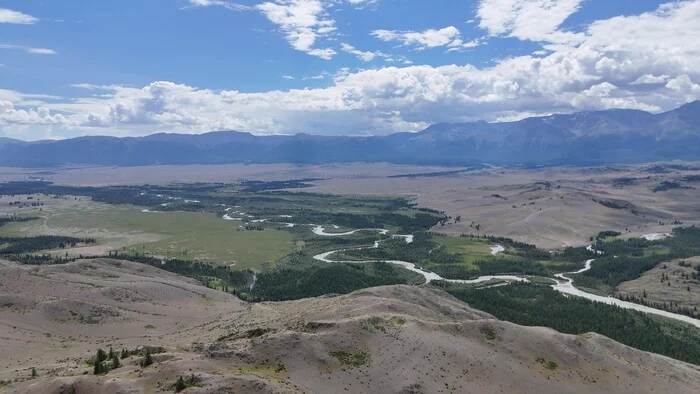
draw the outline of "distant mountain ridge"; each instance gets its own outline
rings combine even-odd
[[[418,133],[397,133],[386,136],[353,137],[300,134],[289,136],[256,136],[246,132],[221,131],[195,135],[159,133],[143,137],[80,137],[66,140],[27,142],[0,137],[0,166],[23,167],[48,167],[73,164],[132,166],[158,164],[289,163],[309,164],[355,162],[387,162],[401,164],[469,165],[483,163],[506,165],[584,165],[644,162],[662,160],[700,160],[700,101],[694,101],[669,112],[654,114],[642,111],[618,109],[529,118],[514,122],[491,123],[483,122],[448,124],[435,124]]]

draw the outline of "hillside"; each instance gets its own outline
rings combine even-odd
[[[0,365],[0,379],[23,379],[3,388],[11,393],[125,392],[172,392],[179,375],[198,386],[191,391],[211,393],[242,392],[280,393],[295,392],[425,393],[474,392],[600,392],[637,393],[643,391],[694,393],[700,390],[700,368],[671,359],[635,350],[595,334],[565,335],[546,328],[524,327],[496,320],[440,291],[421,287],[391,286],[363,290],[347,295],[278,303],[246,304],[231,296],[203,288],[191,280],[135,263],[103,259],[77,262],[61,266],[26,267],[7,262],[0,264],[0,335],[9,346]],[[111,343],[116,351],[144,346],[164,346],[166,352],[154,355],[154,365],[140,368],[141,356],[124,357],[121,367],[103,376],[94,376],[86,361],[99,348],[106,349]],[[36,366],[38,377],[30,380],[31,368]]]
[[[700,160],[700,100],[665,113],[653,114],[641,111],[621,109],[527,118],[516,122],[492,123],[435,124],[418,133],[398,133],[386,136],[357,137],[298,134],[293,136],[258,136],[238,131],[222,131],[196,135],[158,134],[140,138],[86,137],[55,141],[41,141],[29,143],[0,138],[0,166],[25,167],[45,167],[75,164],[130,166],[156,164],[286,163],[388,162],[402,164],[477,165],[482,163],[517,165],[637,163],[661,160]]]

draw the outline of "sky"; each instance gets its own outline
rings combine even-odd
[[[533,116],[617,108],[662,112],[700,98],[700,0],[667,1],[637,0],[243,0],[138,0],[100,1],[0,0],[0,136],[25,140],[58,139],[88,135],[139,136],[160,132],[199,133],[220,130],[246,131],[259,135],[306,133],[324,135],[382,135],[405,131],[418,131],[436,122],[511,121]]]

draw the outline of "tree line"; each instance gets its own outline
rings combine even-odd
[[[689,325],[673,322],[641,313],[576,297],[564,297],[548,286],[531,284],[513,284],[506,286],[483,289],[470,288],[466,286],[436,281],[434,285],[446,291],[474,308],[491,314],[500,319],[527,326],[545,326],[567,334],[599,333],[626,345],[700,365],[700,331]]]

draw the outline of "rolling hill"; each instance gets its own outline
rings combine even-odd
[[[0,261],[0,333],[6,346],[0,368],[0,391],[11,393],[48,393],[95,392],[112,393],[173,392],[179,376],[196,377],[196,386],[183,392],[214,393],[295,393],[299,392],[412,393],[513,392],[562,393],[627,393],[652,392],[697,393],[700,388],[700,369],[696,366],[628,347],[597,334],[567,335],[543,327],[526,327],[494,319],[439,290],[412,286],[389,286],[366,289],[342,296],[328,296],[288,302],[247,304],[230,295],[205,288],[194,281],[148,266],[125,261],[98,259],[53,266],[25,266]],[[143,355],[128,353],[119,367],[97,377],[88,362],[99,347],[106,351],[111,344],[118,353],[123,349],[162,348],[153,357],[154,365],[140,366]],[[37,376],[31,377],[33,367]]]

